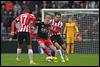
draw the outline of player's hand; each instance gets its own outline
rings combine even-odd
[[[9,41],[12,41],[13,37],[15,33],[14,32],[10,32],[12,33],[9,33],[9,38],[10,36]]]
[[[76,36],[80,36],[80,35],[79,31],[77,34],[76,32]]]
[[[78,32],[75,37],[77,41],[78,40],[80,42],[82,42],[82,37],[81,37],[79,32]]]
[[[76,34],[75,38],[78,39],[80,38],[80,33],[79,32],[77,33]]]

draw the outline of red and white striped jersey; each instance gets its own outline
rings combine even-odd
[[[16,24],[17,32],[30,32],[30,23],[32,19],[34,25],[35,22],[34,21],[36,20],[35,16],[31,14],[27,13],[26,13],[19,15],[12,23],[12,28],[11,32],[14,32],[14,27]],[[17,21],[17,22],[16,23],[16,21]]]
[[[60,31],[63,25],[64,24],[60,21],[56,22],[56,21],[53,20],[55,19],[51,19],[50,22],[50,27],[51,25],[50,29],[51,28],[50,32],[50,36],[55,35],[60,35]]]

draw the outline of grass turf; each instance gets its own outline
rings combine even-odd
[[[64,63],[63,64],[60,60],[60,56],[58,55],[57,54],[58,62],[46,62],[42,60],[45,60],[46,56],[45,54],[34,54],[33,58],[34,60],[37,64],[35,65],[30,65],[29,62],[28,55],[26,54],[21,54],[22,60],[21,62],[16,62],[15,57],[16,59],[16,54],[2,53],[1,56],[1,66],[99,66],[99,54],[77,54],[69,55],[69,61]]]

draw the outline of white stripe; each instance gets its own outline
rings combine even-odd
[[[54,20],[53,18],[52,25],[54,25]]]
[[[58,27],[60,27],[60,23],[61,24],[59,20],[58,25]]]
[[[63,24],[61,21],[60,26],[61,29],[63,25]]]

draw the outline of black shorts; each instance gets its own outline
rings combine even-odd
[[[18,35],[18,43],[21,44],[22,44],[24,39],[25,39],[27,45],[30,45],[30,33],[28,32],[19,32]]]
[[[50,37],[52,42],[53,42],[53,45],[56,41],[60,46],[63,44],[64,44],[64,42],[60,35],[53,35]]]

